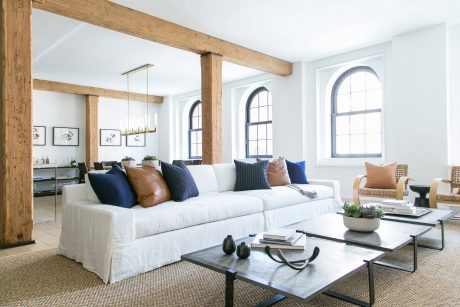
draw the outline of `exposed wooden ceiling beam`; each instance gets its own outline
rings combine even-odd
[[[202,55],[212,53],[223,55],[223,60],[274,74],[284,76],[292,74],[292,63],[229,42],[167,21],[105,0],[33,0],[34,8],[46,11],[105,28],[177,48],[197,53]]]
[[[33,89],[38,90],[58,92],[70,94],[87,95],[97,96],[109,98],[128,100],[128,92],[101,88],[78,85],[37,79],[33,79]],[[135,101],[146,102],[147,100],[146,94],[134,93],[129,92],[129,96],[130,100]],[[159,103],[159,104],[163,102],[163,97],[159,96],[149,95],[149,102],[152,103]]]

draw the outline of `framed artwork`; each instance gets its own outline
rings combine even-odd
[[[100,129],[100,146],[120,146],[122,145],[121,136],[121,130],[115,129]]]
[[[134,135],[128,135],[126,138],[126,146],[129,147],[145,147],[146,145],[146,135],[144,134],[136,134]]]
[[[33,144],[35,146],[45,146],[46,144],[46,127],[44,126],[33,126],[32,134]]]
[[[56,146],[79,146],[79,128],[61,127],[53,127],[53,145]]]

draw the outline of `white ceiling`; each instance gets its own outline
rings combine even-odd
[[[167,0],[160,1],[138,0],[115,0],[114,2],[241,45],[259,51],[291,61],[312,60],[387,41],[396,35],[443,22],[460,23],[460,0],[346,0],[292,0],[288,1],[270,0],[243,0],[221,1],[213,0]],[[127,82],[120,73],[149,62],[156,65],[150,72],[150,91],[158,95],[176,94],[198,89],[200,85],[200,63],[198,55],[147,41],[40,11],[33,10],[33,69],[35,78],[125,90]],[[260,73],[261,72],[225,62],[223,70],[224,83]],[[132,88],[136,91],[145,92],[145,80],[139,76],[133,76]]]

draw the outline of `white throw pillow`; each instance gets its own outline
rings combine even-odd
[[[218,192],[218,186],[215,174],[212,165],[189,165],[187,166],[197,186],[199,193],[214,192]]]
[[[236,175],[236,169],[234,163],[221,163],[219,164],[215,164],[213,165],[214,171],[217,181],[218,188],[218,192],[231,191],[233,191],[235,187]]]

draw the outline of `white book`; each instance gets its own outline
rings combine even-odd
[[[261,243],[260,240],[263,240],[263,234],[258,234],[254,239],[252,243],[251,244],[251,248],[264,248],[267,246],[271,246],[269,247],[275,249],[296,250],[304,250],[306,245],[306,237],[307,236],[303,235],[292,245],[274,244]]]
[[[390,199],[388,200],[384,200],[382,201],[382,205],[402,206],[405,206],[409,205],[409,201],[407,200],[402,200]]]
[[[277,229],[272,229],[263,234],[263,238],[265,239],[276,240],[287,240],[297,233],[295,229],[275,228]]]

